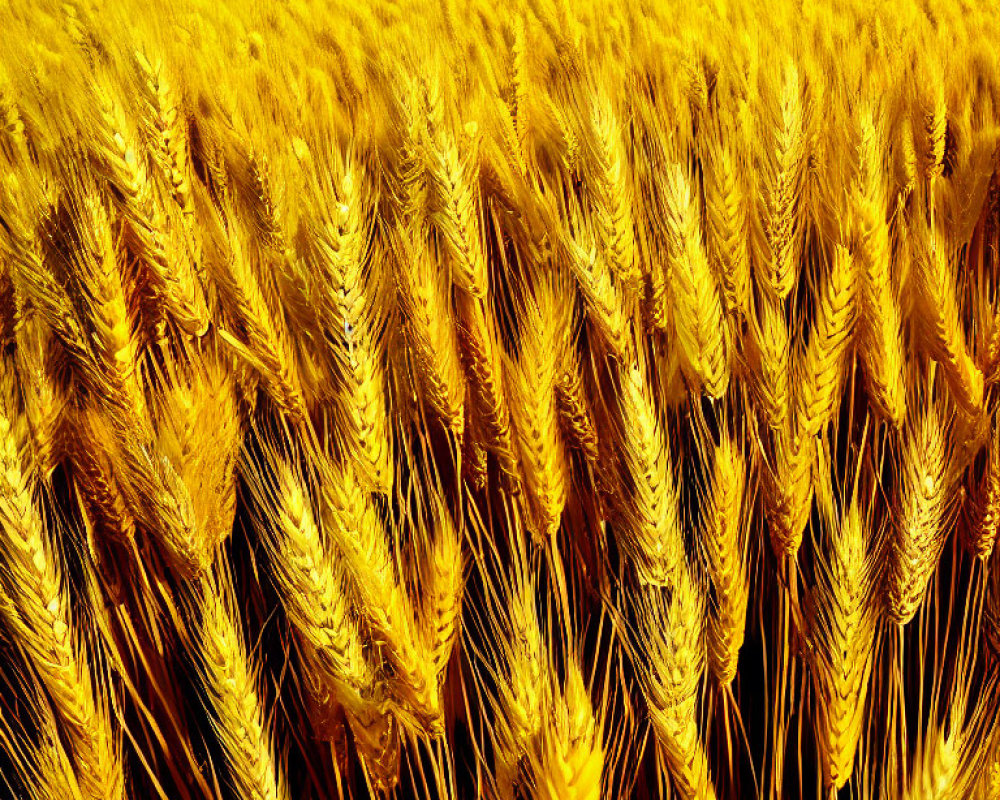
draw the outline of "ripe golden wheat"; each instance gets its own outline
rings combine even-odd
[[[569,800],[757,798],[1000,799],[1000,412],[1000,14],[989,0],[648,1],[344,0],[8,0],[0,19],[0,796],[36,800],[316,800],[371,797]]]

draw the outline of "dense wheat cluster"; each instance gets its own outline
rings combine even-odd
[[[1000,518],[1000,17],[990,0],[597,1],[250,0],[14,0],[0,16],[0,797],[40,800],[316,800],[369,797],[555,800],[777,798],[1000,799],[1000,558],[993,554]]]

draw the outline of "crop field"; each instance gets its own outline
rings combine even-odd
[[[0,798],[15,800],[648,800],[1000,800],[1000,256],[1000,11],[991,0],[437,0],[8,0],[0,3]]]

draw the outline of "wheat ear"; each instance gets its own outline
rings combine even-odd
[[[37,316],[31,316],[19,329],[16,336],[15,363],[32,443],[32,459],[35,472],[45,480],[49,479],[64,454],[66,443],[64,432],[67,400],[54,375],[58,360],[58,352],[49,326]]]
[[[582,213],[578,213],[576,224],[564,237],[565,257],[582,295],[587,318],[600,336],[607,351],[621,358],[627,350],[629,325],[625,299],[613,276],[604,254],[597,248],[593,234],[582,217]]]
[[[891,276],[891,250],[887,210],[887,188],[885,184],[885,137],[880,117],[870,112],[860,116],[859,170],[851,207],[852,217],[856,229],[858,266],[860,274],[860,350],[869,392],[879,410],[894,425],[901,426],[906,412],[906,391],[901,315]]]
[[[628,484],[622,487],[623,496],[630,500],[622,511],[621,545],[633,562],[642,582],[661,585],[667,582],[683,556],[683,534],[680,517],[677,483],[661,410],[655,402],[645,357],[640,347],[636,347],[636,357],[631,365],[623,366],[619,373],[621,416],[620,423],[623,478]]]
[[[383,330],[384,287],[378,282],[379,274],[371,269],[372,262],[382,260],[383,251],[372,252],[372,211],[375,201],[368,193],[364,170],[349,159],[346,164],[333,172],[343,172],[338,184],[333,187],[340,204],[325,210],[314,234],[317,267],[329,283],[320,290],[324,305],[324,331],[341,383],[337,406],[338,435],[364,468],[364,475],[375,490],[389,494],[395,477],[389,416],[387,409]]]
[[[756,310],[753,328],[757,354],[757,363],[754,383],[759,406],[765,423],[772,432],[784,431],[789,426],[792,401],[790,385],[790,354],[789,333],[782,306],[772,298],[763,296]]]
[[[667,226],[669,233],[674,321],[685,366],[691,377],[711,397],[720,398],[725,394],[729,379],[727,330],[715,277],[709,265],[700,224],[700,216],[693,197],[689,179],[680,165],[674,165],[667,171]]]
[[[494,317],[486,304],[472,297],[459,297],[459,336],[465,367],[476,409],[481,416],[481,423],[487,438],[487,447],[494,452],[509,487],[518,492],[520,485],[519,468],[514,450],[511,427],[510,407],[504,384],[503,359],[504,355],[497,331]]]
[[[627,291],[636,292],[641,278],[636,259],[631,186],[619,123],[608,98],[598,93],[593,100],[590,120],[592,153],[589,187],[594,211],[594,220],[599,246],[606,255],[613,275]]]
[[[94,372],[100,379],[100,393],[110,411],[126,424],[126,420],[145,415],[146,401],[137,366],[139,351],[132,333],[125,287],[122,283],[122,265],[116,252],[110,215],[94,187],[81,186],[69,200],[73,207],[78,241],[70,257],[71,274],[79,308],[86,310],[84,318],[96,367]]]
[[[740,163],[731,146],[713,136],[709,168],[706,173],[707,227],[709,248],[718,267],[727,313],[738,318],[747,318],[750,312],[750,258],[747,239],[748,215]]]
[[[152,156],[161,172],[166,178],[173,198],[186,216],[193,215],[194,209],[191,186],[186,112],[177,90],[172,82],[169,69],[159,58],[151,62],[143,53],[137,52],[135,58],[138,76],[144,88],[145,120],[153,145]]]
[[[855,499],[831,535],[829,544],[818,565],[811,628],[813,640],[813,677],[817,692],[818,716],[817,736],[824,767],[824,779],[827,786],[839,790],[851,776],[856,752],[863,728],[868,690],[874,658],[874,639],[877,616],[874,604],[874,563],[871,556],[859,505]]]
[[[92,408],[85,408],[78,411],[72,422],[76,446],[71,451],[74,473],[74,481],[87,514],[98,535],[120,542],[127,542],[134,538],[136,529],[136,520],[129,507],[114,468],[116,449],[113,442],[107,441],[105,424],[99,411]]]
[[[777,554],[793,556],[798,552],[809,517],[813,495],[813,475],[817,443],[811,438],[804,438],[792,431],[783,431],[774,437],[773,454],[773,464],[768,474],[768,495],[771,526],[770,531],[772,544]]]
[[[441,711],[435,664],[419,646],[419,631],[413,605],[400,578],[396,556],[390,547],[386,529],[360,479],[351,465],[322,458],[320,462],[323,525],[345,566],[362,616],[384,659],[391,667],[390,687],[403,707],[397,711],[410,712],[418,729],[435,728],[440,724]],[[400,722],[409,722],[404,715]]]
[[[952,480],[951,447],[947,439],[947,428],[938,408],[938,402],[929,398],[905,439],[900,476],[898,520],[891,536],[886,593],[886,610],[890,620],[901,625],[906,624],[916,613],[941,553],[946,537],[945,522]]]
[[[430,653],[430,657],[439,680],[443,680],[448,665],[459,638],[464,590],[464,561],[461,546],[462,540],[450,513],[442,498],[435,492],[430,507],[430,514],[433,525],[433,537],[424,560],[421,576],[427,587],[421,608],[421,633]]]
[[[968,544],[974,555],[984,561],[988,560],[993,550],[1000,524],[1000,429],[995,416],[994,418],[988,444],[985,470],[981,483],[972,499],[974,516],[968,529]]]
[[[2,591],[9,600],[1,605],[16,642],[34,666],[53,703],[69,743],[78,780],[86,797],[114,800],[125,796],[125,778],[120,756],[120,741],[112,726],[108,705],[91,673],[85,643],[80,640],[70,613],[70,603],[59,550],[33,496],[32,480],[24,468],[18,444],[14,435],[8,397],[0,398],[0,546],[3,554]]]
[[[227,763],[230,779],[239,796],[255,800],[282,800],[288,796],[286,785],[272,745],[260,703],[255,670],[247,654],[235,607],[236,601],[228,572],[204,579],[200,592],[200,634],[195,656],[201,681],[206,691],[207,705]],[[220,563],[219,572],[229,569],[224,563]]]
[[[765,231],[770,254],[766,275],[766,287],[777,299],[784,300],[790,293],[798,277],[798,254],[801,225],[800,210],[800,197],[803,165],[805,158],[805,110],[798,70],[792,62],[784,68],[779,100],[779,118],[774,134],[774,150],[769,156],[768,183],[766,191],[766,204]]]
[[[338,702],[348,709],[364,709],[373,686],[374,676],[365,656],[360,632],[351,606],[342,565],[326,545],[302,475],[296,464],[285,459],[272,444],[264,442],[260,464],[246,458],[244,472],[259,508],[254,520],[273,559],[273,575],[284,602],[285,610],[310,669],[315,671]]]
[[[538,800],[599,800],[602,795],[602,777],[604,769],[604,750],[602,740],[602,724],[595,714],[588,691],[578,664],[573,660],[567,666],[567,673],[562,691],[558,686],[550,687],[548,694],[548,710],[529,755],[532,777],[532,796]]]
[[[193,536],[192,545],[199,572],[208,567],[217,548],[228,536],[232,528],[236,509],[235,469],[242,438],[242,431],[233,381],[222,365],[213,359],[193,365],[190,370],[174,367],[172,381],[156,400],[157,437],[156,450],[162,461],[169,464],[177,485],[189,501]]]
[[[714,453],[710,499],[706,510],[700,540],[703,544],[712,584],[714,601],[711,605],[706,632],[708,663],[719,685],[730,685],[735,677],[740,649],[743,643],[749,592],[746,523],[743,513],[746,487],[746,471],[742,453],[728,433],[724,433]]]
[[[220,218],[214,237],[224,257],[210,260],[210,274],[219,292],[220,305],[237,335],[224,329],[218,331],[221,339],[256,370],[274,403],[295,422],[305,418],[305,408],[296,364],[292,356],[288,332],[282,318],[272,312],[268,305],[257,272],[259,261],[245,229],[232,208]]]
[[[407,338],[416,374],[414,378],[419,380],[423,399],[457,437],[462,437],[464,430],[466,388],[449,288],[442,270],[437,269],[432,251],[416,234],[400,232],[396,248],[398,268],[399,299],[407,320]]]
[[[585,388],[579,355],[571,341],[566,341],[560,364],[560,372],[556,385],[557,404],[567,442],[580,450],[593,471],[598,468],[599,434],[593,410]]]
[[[794,424],[802,437],[810,437],[820,433],[833,419],[837,410],[847,354],[851,343],[857,312],[855,301],[856,277],[854,258],[847,248],[837,245],[829,276],[819,298],[815,322],[805,354],[797,370],[795,414]]]
[[[568,489],[568,467],[558,421],[556,386],[561,348],[558,338],[569,333],[565,305],[545,278],[527,292],[530,296],[524,301],[519,318],[524,320],[518,357],[511,371],[511,408],[528,506],[528,517],[537,540],[543,542],[553,537],[559,528]]]
[[[429,170],[434,191],[431,219],[440,235],[442,243],[448,255],[455,285],[471,296],[481,300],[486,296],[489,280],[488,265],[483,237],[482,211],[480,204],[476,153],[461,156],[456,143],[449,135],[442,133],[433,142],[430,148]]]
[[[148,320],[157,339],[164,339],[166,319],[172,319],[186,332],[195,336],[203,335],[208,326],[208,311],[204,290],[196,275],[189,243],[181,219],[171,220],[158,183],[152,179],[147,156],[108,75],[99,72],[95,77],[94,88],[97,102],[91,113],[95,117],[90,127],[98,133],[92,145],[101,176],[115,189],[116,206],[124,223],[128,243],[140,259],[148,300],[146,308],[152,318]]]
[[[46,229],[51,223],[57,199],[48,181],[36,172],[26,170],[19,172],[12,171],[0,188],[0,199],[5,224],[0,235],[0,254],[4,255],[10,268],[15,293],[33,306],[34,311],[49,328],[66,355],[77,377],[89,387],[100,387],[101,378],[96,369],[89,339],[79,313],[65,287],[53,275],[53,264],[46,247]]]
[[[502,670],[496,702],[497,721],[494,726],[495,764],[495,779],[501,796],[511,796],[518,779],[519,766],[542,727],[548,687],[545,674],[549,666],[549,656],[537,615],[534,579],[522,575],[513,579],[507,591],[508,615],[501,624],[507,629],[497,631],[499,649],[502,655]]]
[[[28,714],[21,714],[19,719],[12,715],[6,715],[0,725],[0,746],[13,763],[13,770],[17,775],[26,797],[32,800],[89,800],[89,795],[84,794],[74,773],[72,761],[61,740],[57,719],[51,710],[37,694],[29,697],[26,705],[32,710],[32,731],[28,731],[26,725]],[[16,785],[10,775],[4,774],[5,787],[10,788]]]
[[[933,357],[940,362],[946,379],[955,399],[964,410],[973,414],[979,411],[983,403],[984,383],[983,374],[972,358],[967,346],[954,285],[953,269],[940,235],[923,236],[923,246],[918,268],[920,308],[923,312],[922,323]]]
[[[648,588],[641,604],[640,639],[642,646],[641,683],[647,702],[650,719],[662,756],[668,766],[676,791],[684,798],[714,800],[715,791],[708,773],[707,755],[699,735],[697,720],[698,694],[705,667],[705,655],[703,633],[705,598],[701,587],[684,563],[675,572],[668,599],[664,598],[662,589]]]

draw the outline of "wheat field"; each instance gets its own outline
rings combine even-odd
[[[0,797],[37,800],[314,800],[379,797],[479,800],[830,798],[1000,800],[1000,558],[993,556],[1000,513],[1000,12],[990,0],[711,0],[370,0],[10,0],[0,8]]]

